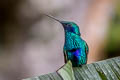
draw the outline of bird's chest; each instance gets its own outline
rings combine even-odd
[[[71,50],[75,48],[80,48],[80,41],[79,37],[77,37],[74,35],[70,34],[66,34],[65,37],[64,49]]]

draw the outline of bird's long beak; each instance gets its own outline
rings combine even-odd
[[[50,15],[44,14],[44,15],[57,21],[61,23],[61,21]]]

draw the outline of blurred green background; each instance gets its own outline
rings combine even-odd
[[[116,12],[113,12],[113,16],[112,17],[109,25],[110,25],[109,31],[108,34],[107,44],[105,52],[106,51],[108,55],[108,57],[111,57],[120,56],[120,4],[118,0],[118,3],[117,3],[114,11]]]

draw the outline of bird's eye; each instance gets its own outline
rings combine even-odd
[[[66,24],[65,24],[66,26],[68,25]]]

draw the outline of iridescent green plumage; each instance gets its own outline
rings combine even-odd
[[[88,47],[87,43],[81,38],[81,36],[78,25],[73,22],[66,21],[62,21],[58,20],[51,16],[47,15],[47,16],[52,18],[56,20],[61,23],[64,29],[65,35],[65,41],[63,50],[65,58],[65,63],[70,60],[71,60],[73,67],[78,67],[84,64],[86,64],[87,61]]]
[[[67,22],[65,21],[63,22],[64,21],[60,22],[63,24],[65,33],[65,41],[63,50],[64,52],[65,58],[65,62],[69,61],[67,60],[71,60],[71,61],[73,65],[73,67],[77,67],[83,65],[84,63],[85,65],[87,61],[88,47],[87,43],[82,39],[80,35],[79,28],[74,22]]]

